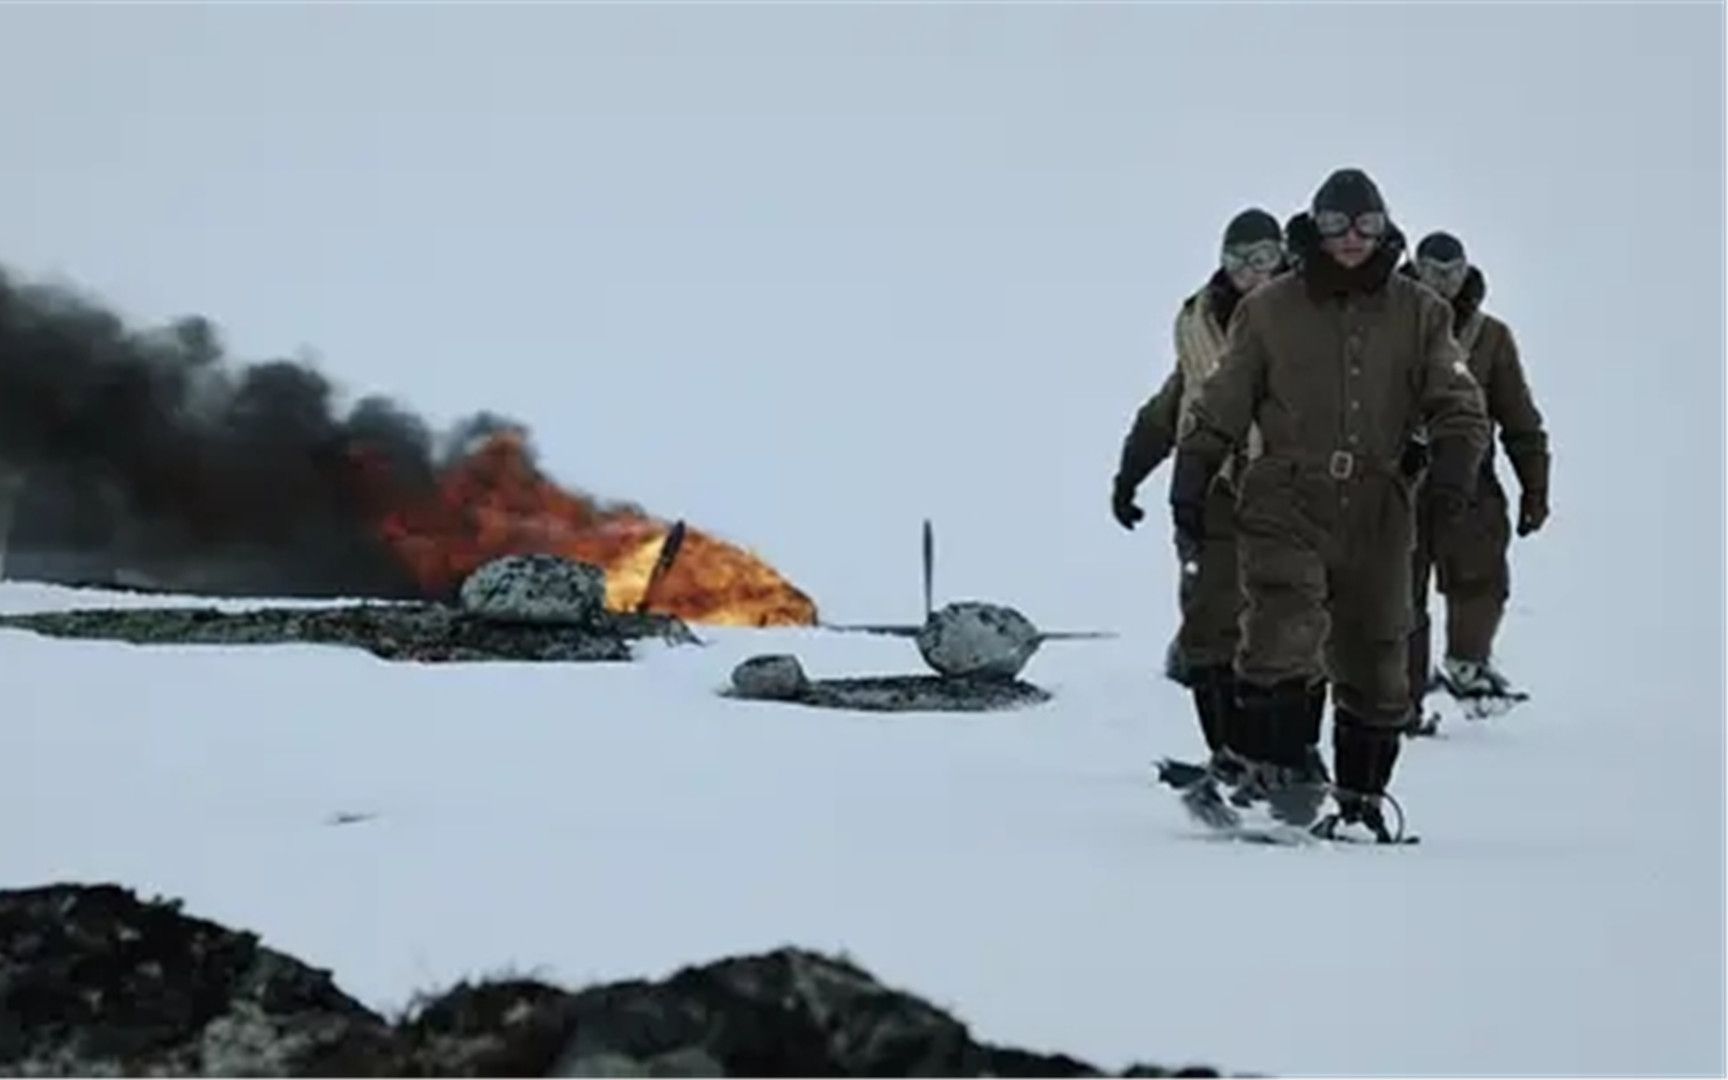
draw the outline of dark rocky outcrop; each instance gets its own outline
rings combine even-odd
[[[687,968],[662,981],[629,981],[572,992],[527,979],[464,984],[418,1004],[408,1016],[392,1024],[341,993],[326,973],[262,946],[256,936],[187,916],[173,903],[143,901],[119,886],[62,885],[0,892],[0,1075],[507,1076],[1095,1076],[1104,1074],[1081,1059],[980,1044],[957,1018],[909,994],[885,987],[851,962],[793,948]],[[1126,1075],[1218,1075],[1198,1067],[1175,1072],[1138,1064]]]

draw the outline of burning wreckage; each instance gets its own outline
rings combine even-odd
[[[350,587],[271,587],[275,581],[330,584],[332,578],[283,574],[283,551],[255,545],[244,558],[233,549],[145,562],[150,571],[112,550],[93,549],[78,563],[44,561],[39,554],[51,544],[19,551],[17,536],[37,524],[25,513],[8,552],[0,548],[0,572],[9,577],[148,592],[284,597],[357,595],[370,602],[228,611],[211,608],[164,607],[0,615],[0,624],[56,636],[114,639],[136,643],[250,644],[296,642],[340,644],[363,648],[384,659],[430,662],[495,660],[616,661],[632,659],[631,642],[649,637],[680,645],[697,642],[687,624],[760,627],[814,625],[815,604],[758,557],[678,521],[667,524],[627,507],[602,508],[551,483],[534,466],[522,432],[508,429],[491,432],[441,476],[431,497],[395,500],[376,520],[374,537],[403,576],[360,575]],[[370,478],[382,476],[375,462],[367,463]]]
[[[327,642],[362,647],[381,657],[416,661],[533,660],[629,660],[633,640],[697,641],[687,626],[821,627],[814,602],[759,557],[697,529],[566,489],[539,471],[524,428],[488,415],[473,417],[437,447],[425,423],[383,398],[365,397],[344,415],[334,409],[332,385],[308,366],[284,360],[241,367],[227,362],[212,324],[194,316],[162,330],[133,331],[102,307],[63,289],[19,284],[0,270],[0,577],[135,591],[233,597],[344,599],[348,603],[241,611],[176,607],[0,615],[0,624],[52,635],[157,643]],[[826,628],[912,637],[935,675],[810,681],[792,657],[756,658],[735,671],[731,695],[875,710],[985,709],[1043,701],[1049,694],[1017,677],[1043,641],[1100,636],[1041,632],[1014,609],[972,601],[931,610],[932,535],[924,523],[924,623]]]

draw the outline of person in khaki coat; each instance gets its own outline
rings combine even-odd
[[[1258,289],[1238,305],[1222,362],[1193,405],[1194,425],[1179,441],[1170,501],[1177,532],[1202,537],[1210,482],[1251,426],[1259,428],[1264,450],[1237,481],[1238,566],[1248,599],[1234,665],[1239,689],[1227,729],[1230,749],[1247,762],[1276,819],[1295,824],[1314,824],[1328,789],[1304,720],[1309,688],[1324,676],[1332,678],[1334,712],[1332,793],[1338,807],[1314,828],[1326,836],[1345,824],[1360,823],[1384,841],[1390,837],[1380,804],[1396,760],[1411,703],[1405,662],[1412,619],[1413,495],[1399,462],[1416,428],[1425,425],[1432,447],[1427,483],[1442,546],[1469,502],[1488,435],[1483,396],[1450,332],[1452,312],[1435,292],[1395,272],[1404,244],[1373,181],[1358,169],[1343,169],[1328,178],[1286,236],[1302,267]]]
[[[1135,501],[1137,489],[1173,450],[1180,433],[1192,420],[1192,404],[1224,353],[1228,323],[1241,299],[1285,268],[1283,232],[1276,218],[1260,208],[1248,208],[1235,215],[1225,229],[1220,250],[1220,265],[1205,285],[1183,301],[1174,321],[1175,366],[1161,387],[1138,411],[1124,441],[1112,488],[1112,512],[1119,524],[1131,531],[1145,515]],[[1253,430],[1214,480],[1207,495],[1202,542],[1197,546],[1179,545],[1181,622],[1167,657],[1166,673],[1191,691],[1204,743],[1220,767],[1228,768],[1228,759],[1219,755],[1224,748],[1223,728],[1234,694],[1233,660],[1243,599],[1237,575],[1234,530],[1235,493],[1231,477],[1236,466],[1258,453],[1258,435]],[[1318,725],[1326,692],[1321,684],[1312,715]]]
[[[1504,699],[1512,688],[1490,661],[1509,591],[1510,577],[1507,555],[1512,531],[1506,495],[1496,474],[1492,442],[1482,461],[1475,493],[1448,552],[1436,552],[1426,496],[1418,498],[1418,536],[1413,574],[1415,624],[1410,641],[1409,678],[1417,717],[1431,675],[1429,601],[1430,579],[1437,576],[1439,589],[1446,601],[1446,647],[1441,679],[1460,697]],[[1469,371],[1483,388],[1488,418],[1497,429],[1521,489],[1517,526],[1520,538],[1538,531],[1548,518],[1550,455],[1542,416],[1534,402],[1512,333],[1505,323],[1480,309],[1487,287],[1481,270],[1470,263],[1462,242],[1447,232],[1434,232],[1418,243],[1414,261],[1405,265],[1403,272],[1435,290],[1452,304],[1454,335],[1466,353]]]

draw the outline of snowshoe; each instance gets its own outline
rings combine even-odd
[[[1437,677],[1440,687],[1458,701],[1466,718],[1480,720],[1503,715],[1516,705],[1529,699],[1528,693],[1514,689],[1504,675],[1486,661],[1476,661],[1447,657]]]
[[[1405,845],[1418,843],[1420,838],[1405,832],[1405,821],[1401,806],[1389,795],[1368,795],[1334,788],[1333,795],[1336,809],[1322,818],[1312,826],[1311,833],[1318,839],[1332,842],[1371,843],[1385,845]],[[1382,806],[1390,806],[1394,812],[1396,824],[1389,827]]]
[[[1181,790],[1180,799],[1186,811],[1199,823],[1215,830],[1233,830],[1242,824],[1240,813],[1228,803],[1220,792],[1218,781],[1208,772],[1195,782]]]
[[[1296,768],[1261,765],[1256,770],[1269,814],[1273,820],[1281,824],[1307,828],[1318,818],[1329,789],[1328,779],[1323,768],[1315,769],[1318,762],[1315,757]]]
[[[1205,777],[1210,777],[1225,787],[1233,788],[1242,782],[1245,771],[1244,763],[1228,750],[1221,750],[1214,753],[1209,761],[1204,764],[1166,757],[1156,761],[1157,777],[1161,783],[1178,790],[1185,789]]]
[[[1160,779],[1178,789],[1183,808],[1197,823],[1224,837],[1245,842],[1274,845],[1298,845],[1312,843],[1316,839],[1309,832],[1329,789],[1317,751],[1311,762],[1299,768],[1279,767],[1257,762],[1245,762],[1225,753],[1205,767],[1167,759],[1160,764]],[[1232,788],[1228,778],[1240,775],[1241,783]]]
[[[1178,791],[1188,788],[1208,775],[1208,766],[1164,757],[1156,763],[1158,781]]]
[[[1241,817],[1226,800],[1220,788],[1234,788],[1243,773],[1242,763],[1227,752],[1217,752],[1205,765],[1168,758],[1161,759],[1157,764],[1158,780],[1177,791],[1185,808],[1192,817],[1209,828],[1222,829],[1238,825]]]

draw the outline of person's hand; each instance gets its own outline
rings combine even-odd
[[[1550,513],[1546,491],[1537,489],[1522,491],[1517,527],[1517,535],[1522,538],[1540,530]]]
[[[1118,482],[1113,489],[1111,507],[1114,518],[1124,529],[1132,531],[1145,516],[1144,512],[1135,502],[1133,489]]]

